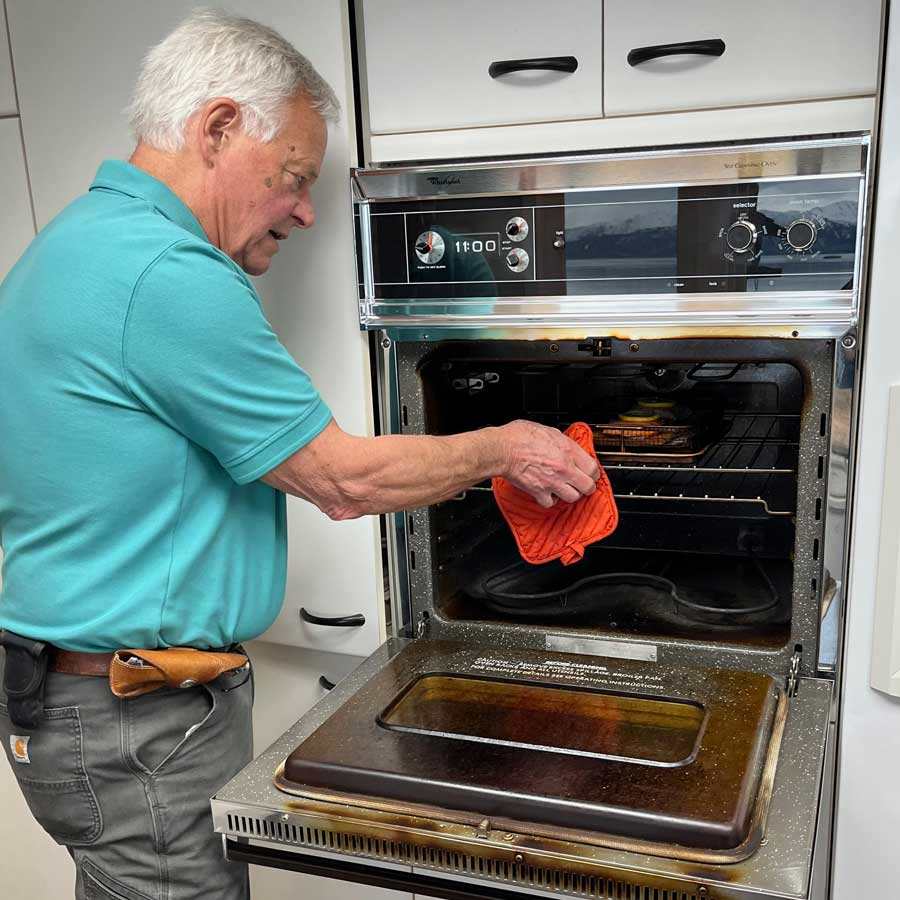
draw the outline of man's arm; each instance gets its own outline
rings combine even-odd
[[[391,435],[369,438],[346,434],[333,420],[316,438],[261,478],[280,491],[307,499],[334,520],[350,519],[369,514],[387,513],[434,504],[488,478],[502,475],[533,496],[542,506],[549,507],[559,499],[570,503],[595,490],[599,470],[594,459],[558,430],[525,421],[449,436]]]

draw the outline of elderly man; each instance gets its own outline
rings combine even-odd
[[[228,650],[266,630],[283,602],[286,555],[285,492],[307,499],[335,520],[432,504],[492,475],[504,475],[545,504],[574,501],[595,489],[596,462],[557,431],[524,421],[448,437],[358,437],[343,432],[310,381],[272,333],[248,275],[263,274],[291,230],[314,225],[311,192],[322,163],[335,96],[307,60],[275,33],[253,22],[206,11],[191,17],[148,54],[131,105],[137,146],[129,162],[104,161],[90,189],[40,233],[0,287],[0,530],[5,556],[0,615],[6,649],[6,703],[0,706],[0,736],[33,815],[77,862],[77,897],[236,899],[247,895],[246,868],[224,861],[211,826],[207,799],[250,759],[252,683],[244,669],[120,700],[104,677],[118,648]]]

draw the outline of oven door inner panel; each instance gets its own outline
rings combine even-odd
[[[697,669],[526,651],[499,654],[457,643],[419,640],[410,645],[287,757],[280,780],[285,787],[323,789],[359,800],[372,795],[425,809],[451,809],[507,822],[516,830],[550,834],[554,827],[577,830],[596,842],[609,835],[657,843],[663,853],[673,845],[710,851],[751,853],[759,839],[768,794],[763,786],[774,770],[784,707],[783,692],[771,676],[726,669]]]

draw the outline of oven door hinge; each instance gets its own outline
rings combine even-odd
[[[798,645],[791,657],[788,673],[785,682],[785,689],[788,697],[794,697],[797,693],[799,682],[801,662],[802,662],[802,648]]]
[[[590,337],[578,343],[577,348],[580,351],[589,352],[595,357],[610,357],[612,354],[612,339],[607,337]]]
[[[430,617],[427,611],[423,611],[420,618],[417,623],[415,631],[415,637],[418,638],[426,637],[430,629]]]

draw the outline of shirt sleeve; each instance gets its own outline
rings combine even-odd
[[[135,287],[124,327],[122,350],[123,379],[134,397],[161,420],[213,454],[236,482],[243,485],[262,476],[319,434],[331,420],[331,413],[310,380],[274,334],[262,310],[259,298],[248,281],[211,247],[190,241],[169,246],[143,273]]]

